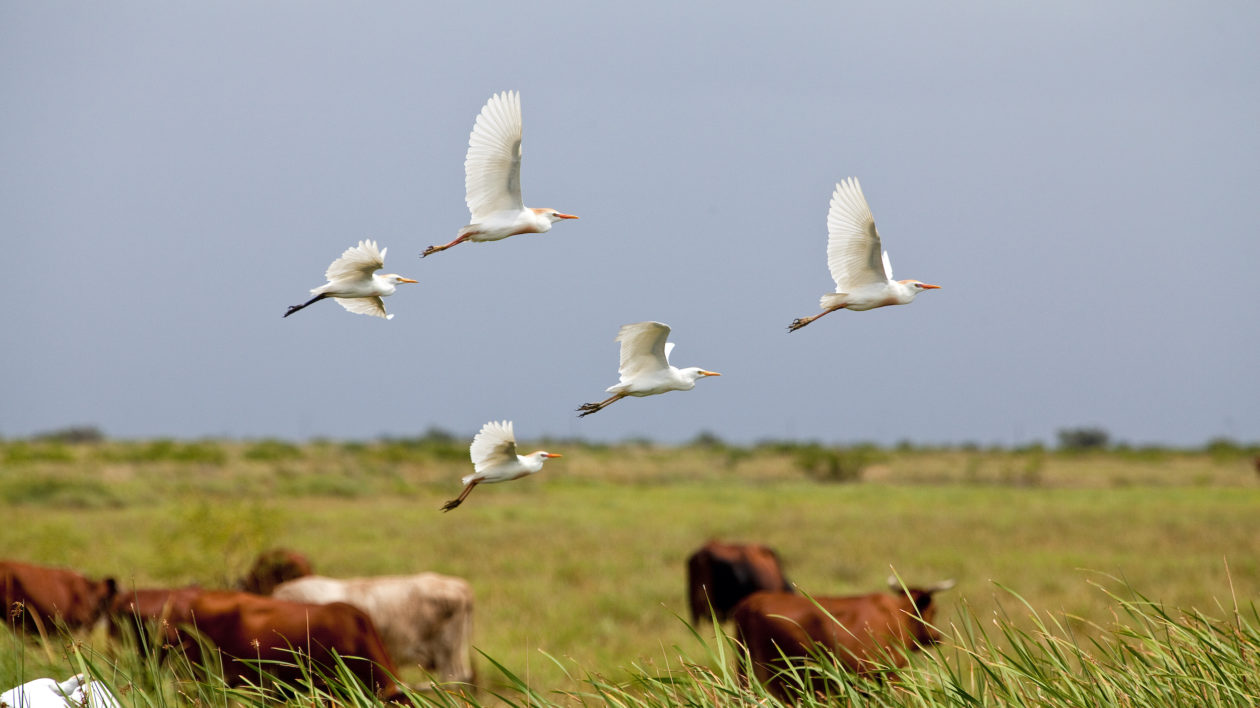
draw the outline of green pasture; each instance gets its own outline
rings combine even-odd
[[[1112,631],[1125,621],[1115,601],[1136,591],[1170,611],[1226,621],[1260,597],[1260,487],[1249,456],[1159,451],[1060,454],[1043,450],[865,450],[857,477],[849,483],[828,483],[832,457],[852,451],[782,446],[596,446],[548,440],[547,449],[565,453],[536,478],[478,488],[463,506],[447,514],[437,508],[459,491],[458,477],[468,468],[463,445],[383,441],[365,444],[199,443],[104,443],[92,445],[16,442],[0,444],[0,556],[77,569],[90,576],[114,575],[124,586],[227,585],[265,548],[285,545],[309,555],[319,573],[342,576],[436,571],[466,578],[476,593],[475,646],[537,691],[578,690],[578,679],[593,674],[613,681],[681,666],[683,658],[714,668],[709,647],[685,626],[684,558],[708,538],[763,542],[779,550],[791,580],[813,595],[878,591],[892,572],[911,584],[955,578],[958,587],[940,596],[939,624],[952,637],[991,620],[1004,631],[1034,632],[1047,616],[1084,642]],[[17,653],[11,637],[0,637],[0,684],[12,685],[23,677],[66,674],[60,652],[34,646]],[[482,686],[496,691],[512,683],[484,657],[477,657]],[[98,632],[87,639],[93,650],[112,651]]]

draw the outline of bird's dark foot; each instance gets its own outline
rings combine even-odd
[[[788,332],[793,332],[801,328],[810,323],[813,319],[804,318],[806,319],[798,318],[791,323],[788,328]]]
[[[432,254],[443,250],[443,248],[431,245],[422,252],[420,256],[422,258],[426,257]]]
[[[458,499],[454,499],[449,501],[442,506],[441,510],[445,512],[453,509],[461,505],[462,500]]]
[[[601,405],[597,403],[587,403],[580,406],[577,410],[579,413],[578,417],[583,417],[603,409]]]
[[[304,308],[306,305],[294,305],[289,307],[283,317],[287,317],[296,312]]]

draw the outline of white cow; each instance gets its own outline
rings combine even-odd
[[[15,708],[120,708],[119,702],[103,684],[87,677],[83,674],[78,674],[63,682],[58,682],[51,678],[41,678],[30,681],[0,694],[0,706]]]
[[[418,665],[440,681],[472,682],[474,678],[471,657],[473,594],[469,585],[464,579],[427,572],[414,575],[338,579],[312,575],[280,583],[271,595],[279,599],[312,603],[346,602],[363,610],[375,624],[391,656],[399,666]]]

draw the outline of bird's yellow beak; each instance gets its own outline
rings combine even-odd
[[[410,279],[403,277],[399,277],[399,282],[406,283],[416,283],[419,281],[411,279]]]
[[[701,370],[700,373],[703,376],[721,376],[721,373],[715,372],[705,370]]]
[[[544,457],[549,458],[559,458],[563,456],[560,454],[550,453],[546,453],[545,452]]]
[[[924,289],[940,289],[941,286],[929,284],[921,283],[920,287]]]
[[[557,212],[554,215],[554,216],[561,219],[578,219],[579,217],[575,215],[568,214]]]

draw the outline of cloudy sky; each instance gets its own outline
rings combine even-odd
[[[113,437],[365,438],[419,434],[433,426],[469,436],[488,419],[515,419],[517,435],[684,441],[705,430],[736,443],[772,438],[923,443],[1054,441],[1057,429],[1093,425],[1134,444],[1196,445],[1216,436],[1260,439],[1260,4],[1085,2],[545,3],[430,2],[3,3],[0,7],[0,216],[8,306],[0,313],[0,437],[18,437],[72,425],[96,425]],[[526,203],[581,215],[543,235],[461,246],[420,261],[423,247],[448,242],[467,221],[462,168],[470,127],[491,93],[521,90],[525,129],[522,183]],[[834,287],[825,268],[826,206],[836,180],[859,176],[898,276],[942,285],[909,306],[831,315],[790,336],[784,329]],[[690,392],[623,401],[581,421],[573,410],[617,381],[617,327],[650,318],[673,326],[673,363],[721,371]],[[420,280],[387,300],[392,322],[351,314],[328,302],[282,320],[286,306],[305,300],[333,258],[364,237],[388,246],[387,270]]]

